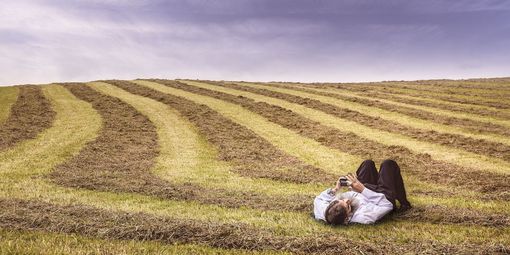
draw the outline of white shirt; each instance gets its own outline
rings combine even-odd
[[[387,200],[384,194],[375,192],[367,188],[365,188],[361,193],[350,191],[346,193],[356,193],[356,197],[359,201],[359,207],[356,209],[349,222],[365,224],[372,224],[374,223],[388,213],[393,210],[393,204]],[[314,214],[316,219],[325,221],[325,211],[329,204],[336,199],[334,195],[328,194],[331,189],[327,189],[318,195],[314,200]]]

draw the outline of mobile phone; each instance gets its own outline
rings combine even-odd
[[[340,177],[339,180],[340,186],[350,186],[351,184],[351,182],[344,176]]]

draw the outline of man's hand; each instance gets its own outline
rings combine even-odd
[[[334,193],[335,193],[339,190],[341,189],[340,182],[340,180],[337,180],[335,187],[330,190]]]
[[[360,193],[365,189],[365,186],[360,182],[358,180],[356,176],[350,173],[345,177],[351,182],[351,187],[353,191]]]

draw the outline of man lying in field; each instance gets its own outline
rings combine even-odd
[[[327,189],[315,198],[314,203],[314,215],[316,219],[325,221],[326,223],[334,225],[344,225],[351,223],[372,224],[393,210],[397,208],[396,201],[398,200],[400,204],[400,211],[406,210],[412,207],[407,199],[404,185],[399,166],[392,160],[385,160],[381,165],[379,174],[372,160],[365,160],[360,166],[357,171],[355,176],[349,173],[344,179],[340,178],[337,182],[335,187]],[[335,194],[343,186],[349,186],[350,191],[339,194]]]

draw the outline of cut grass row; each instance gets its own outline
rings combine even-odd
[[[307,104],[316,106],[316,109],[325,109],[329,113],[342,116],[353,115],[350,119],[369,126],[375,128],[390,132],[394,132],[425,141],[452,147],[478,154],[501,159],[510,162],[510,146],[500,142],[503,141],[510,141],[506,138],[501,141],[500,136],[510,132],[507,127],[489,124],[478,123],[479,127],[473,127],[471,121],[460,119],[443,118],[434,114],[408,108],[400,107],[380,102],[380,100],[373,100],[366,97],[361,97],[353,96],[348,92],[339,94],[337,91],[329,92],[325,92],[325,90],[304,89],[300,87],[283,86],[286,88],[319,95],[325,97],[337,98],[341,100],[351,101],[372,107],[383,108],[389,111],[404,114],[407,118],[401,120],[405,125],[376,117],[377,113],[371,114],[375,116],[368,116],[367,111],[360,110],[353,112],[349,109],[341,108],[332,108],[331,104],[324,105],[322,102],[315,101],[307,102]],[[426,123],[438,123],[436,126],[452,125],[454,130],[463,130],[461,134],[441,133],[430,129],[429,125],[436,125]],[[244,90],[261,93],[265,95],[273,94],[256,88],[248,88],[242,87]],[[421,122],[407,126],[407,122],[412,123],[413,120],[408,120],[409,116],[418,117]],[[294,102],[303,102],[303,96],[297,97],[290,95]],[[471,130],[468,136],[478,136],[476,137],[466,137],[464,132],[467,129],[462,125],[467,125]],[[487,131],[495,131],[500,135],[495,135]],[[480,139],[488,137],[493,141]],[[479,132],[484,129],[484,134]],[[358,98],[364,98],[362,101]]]
[[[326,84],[313,84],[291,83],[272,83],[272,84],[310,88],[343,91],[348,91],[376,98],[381,98],[403,103],[420,106],[426,106],[443,110],[449,110],[461,113],[469,113],[484,116],[491,116],[502,119],[510,119],[510,114],[508,111],[499,109],[493,107],[476,105],[465,103],[452,102],[432,97],[423,97],[420,93],[412,94],[414,95],[408,94],[396,93],[392,92],[390,88],[384,89],[380,89],[376,85],[370,86],[353,85],[347,86],[338,86]]]
[[[360,137],[388,146],[400,146],[408,149],[418,154],[422,154],[427,153],[432,155],[432,159],[442,160],[453,165],[461,165],[466,173],[471,172],[477,172],[473,167],[489,172],[505,174],[501,177],[507,176],[508,171],[505,168],[505,163],[495,165],[494,160],[476,154],[444,147],[436,144],[427,143],[400,135],[378,130],[364,126],[352,121],[347,120],[325,113],[322,111],[309,108],[305,106],[284,100],[231,88],[224,88],[217,86],[197,82],[185,81],[189,85],[210,87],[222,92],[250,98],[259,101],[261,101],[287,109],[327,126],[341,130],[346,133],[350,132],[355,134]],[[451,171],[455,172],[458,167],[451,167]],[[422,160],[427,162],[430,158]],[[437,169],[444,169],[444,166]],[[242,87],[238,85],[236,88]]]
[[[118,89],[113,89],[107,85],[99,83],[95,83],[94,86],[96,87],[101,86],[102,87],[101,91],[105,92],[105,93],[118,96],[126,101],[126,99],[131,103],[138,106],[137,107],[142,113],[148,110],[143,108],[148,106],[148,108],[158,112],[162,112],[162,110],[150,100],[146,98],[135,96],[129,96],[129,94]],[[430,210],[426,212],[430,215],[440,215],[447,211],[451,211],[451,207],[442,211],[438,211]],[[257,103],[253,109],[257,109],[262,106]],[[213,94],[212,91],[206,91],[205,94]],[[162,121],[154,119],[153,122],[157,123]],[[276,186],[272,185],[268,187],[274,188]],[[149,113],[147,115],[151,117],[152,113]],[[168,129],[168,126],[164,126],[164,129]],[[196,171],[190,170],[190,174]],[[113,83],[119,84],[119,81]],[[132,97],[132,99],[127,99],[128,97]],[[183,169],[189,169],[188,166]],[[316,193],[321,190],[315,190]],[[192,178],[195,174],[191,174]],[[309,194],[309,195],[313,196],[313,193]],[[162,150],[165,150],[164,145]],[[220,182],[225,184],[225,181]],[[464,217],[465,221],[468,218]],[[502,218],[504,222],[505,217]],[[128,88],[130,86],[124,86]],[[284,112],[285,115],[288,112]],[[498,218],[496,215],[494,218]],[[465,213],[467,211],[464,211],[464,215]],[[162,143],[166,144],[167,142]],[[168,139],[163,139],[166,140]]]
[[[395,102],[403,103],[420,107],[423,106],[432,109],[430,110],[449,111],[458,114],[463,115],[467,114],[471,115],[491,118],[497,120],[497,121],[510,119],[510,112],[503,110],[499,110],[495,108],[474,105],[449,102],[443,100],[431,98],[424,98],[416,96],[398,94],[394,94],[386,92],[367,92],[365,91],[361,92],[353,90],[343,90],[337,89],[337,91],[349,91],[374,98],[385,99]]]
[[[269,196],[259,193],[251,193],[241,190],[226,190],[222,188],[207,188],[186,182],[182,183],[171,183],[151,174],[151,170],[156,163],[160,148],[156,127],[147,117],[139,113],[137,109],[116,98],[101,93],[83,84],[70,84],[66,86],[75,96],[92,104],[101,116],[103,121],[103,128],[95,141],[90,143],[71,159],[57,167],[51,175],[51,178],[56,184],[74,188],[81,188],[111,192],[131,192],[158,197],[164,199],[196,201],[207,204],[214,204],[236,208],[242,206],[267,210],[310,210],[309,197],[300,197],[296,195],[291,197]],[[174,168],[179,166],[159,164],[159,167]],[[175,169],[172,171],[181,171],[181,169]]]
[[[338,98],[342,100],[357,102],[384,109],[397,112],[427,120],[449,125],[453,125],[473,130],[478,133],[482,133],[487,131],[504,135],[509,135],[510,120],[494,118],[494,116],[482,116],[475,114],[460,112],[456,112],[445,109],[441,109],[425,106],[399,102],[382,98],[378,98],[376,92],[369,95],[363,95],[345,90],[322,88],[308,88],[304,87],[288,86],[288,88],[292,88],[306,92]]]
[[[416,246],[411,240],[402,240],[397,244],[386,236],[368,239],[358,239],[348,235],[332,235],[328,232],[311,236],[287,236],[275,235],[267,230],[254,228],[240,223],[224,224],[209,222],[204,222],[194,219],[179,220],[157,217],[145,214],[108,211],[79,205],[57,206],[43,202],[12,200],[0,200],[0,205],[6,210],[0,214],[0,227],[21,230],[32,229],[30,230],[70,233],[78,233],[94,237],[118,239],[143,240],[155,240],[169,244],[180,243],[188,243],[211,246],[215,248],[266,251],[284,251],[302,254],[320,254],[345,252],[349,253],[358,252],[366,253],[370,252],[379,253],[384,251],[393,253],[426,251],[437,253],[449,252],[466,253],[478,250],[491,253],[508,250],[508,245],[498,240],[483,244],[475,243],[447,244],[432,240],[422,241],[420,246]]]
[[[55,113],[51,108],[49,101],[43,95],[40,87],[36,86],[23,86],[19,88],[19,94],[15,103],[10,108],[10,113],[5,121],[0,126],[0,151],[4,150],[22,141],[33,138],[43,130],[51,126]]]
[[[283,254],[276,252],[255,252],[232,249],[218,249],[203,245],[185,244],[178,244],[168,245],[160,242],[150,241],[120,240],[94,238],[81,235],[68,233],[68,234],[37,231],[29,231],[6,229],[0,229],[0,254],[32,254],[61,255],[73,254],[74,255],[94,255],[115,254],[119,255],[138,254],[154,254],[158,255],[175,254],[189,255],[202,254],[230,254],[235,255],[240,254],[244,255],[253,254]]]
[[[505,99],[510,96],[510,92],[509,87],[489,88],[469,88],[454,86],[444,86],[449,83],[443,83],[445,82],[435,84],[427,83],[419,83],[419,84],[411,82],[384,82],[377,85],[380,86],[392,88],[397,88],[410,89],[418,91],[433,92],[439,92],[445,94],[467,96],[471,96],[484,98],[486,97],[490,99],[498,98]]]
[[[121,89],[105,83],[96,82],[89,85],[95,89],[107,95],[116,97],[131,105],[138,111],[148,117],[157,129],[160,152],[155,165],[150,171],[165,180],[174,184],[180,185],[184,183],[198,185],[195,190],[206,188],[203,192],[214,199],[218,199],[226,194],[232,198],[236,198],[240,201],[230,201],[229,206],[247,205],[246,202],[251,202],[252,206],[259,207],[286,209],[292,208],[309,209],[310,203],[304,201],[312,199],[311,194],[316,193],[320,188],[315,185],[286,183],[260,179],[254,179],[238,176],[229,172],[229,165],[216,160],[216,151],[205,142],[203,137],[199,137],[196,128],[182,118],[178,112],[159,102],[148,98],[131,94]],[[194,199],[193,191],[186,194],[190,199]],[[300,196],[307,193],[306,197]],[[261,196],[264,194],[271,197]],[[282,193],[286,198],[282,197]]]
[[[242,86],[250,88],[259,93],[268,94],[265,90],[272,92],[273,95],[286,96],[286,98],[301,102],[305,99],[311,100],[307,103],[311,105],[314,103],[325,109],[334,107],[336,112],[340,113],[349,111],[356,114],[359,122],[366,125],[373,123],[377,128],[391,132],[401,133],[408,136],[432,140],[439,143],[448,143],[452,140],[460,140],[454,145],[467,149],[472,149],[471,144],[482,145],[485,141],[492,142],[483,147],[489,149],[499,146],[496,144],[501,143],[505,145],[510,145],[510,139],[506,136],[494,134],[480,134],[454,126],[445,125],[422,119],[416,118],[403,114],[378,108],[374,106],[368,106],[363,103],[357,102],[351,102],[344,99],[310,93],[292,89],[263,85],[258,84],[242,83]]]
[[[477,171],[459,170],[457,166],[431,160],[427,156],[415,154],[404,148],[383,145],[357,136],[351,133],[344,133],[332,127],[328,127],[282,108],[262,102],[262,98],[248,99],[252,95],[248,93],[201,83],[193,83],[193,86],[185,85],[171,81],[159,81],[168,86],[207,96],[211,96],[219,99],[238,104],[286,128],[293,130],[302,135],[313,139],[328,147],[350,153],[360,158],[372,158],[378,161],[388,158],[394,158],[399,155],[397,160],[401,163],[406,172],[423,180],[437,184],[449,185],[454,184],[459,187],[463,187],[468,190],[472,190],[476,186],[481,193],[491,193],[487,197],[508,199],[508,176],[498,176],[492,173],[485,173]],[[431,192],[451,195],[451,189],[434,190],[422,187],[426,186],[406,176],[412,187],[411,192],[432,194]],[[481,194],[471,194],[463,193],[463,197],[479,197]],[[348,171],[353,171],[357,165],[352,165]],[[486,185],[493,187],[497,187],[496,190],[488,189]]]
[[[358,151],[352,150],[348,152],[352,153],[366,155],[373,153],[372,149],[376,149],[375,152],[376,159],[382,161],[385,157],[383,153],[386,151],[391,154],[392,149],[386,148],[377,148],[378,145],[359,146],[366,144],[361,139],[357,139],[354,143],[347,145],[346,142],[349,138],[335,130],[330,129],[296,115],[284,109],[238,96],[231,95],[224,93],[208,89],[185,85],[171,81],[159,81],[166,85],[175,88],[206,96],[210,96],[221,100],[237,104],[268,119],[269,120],[299,133],[303,135],[322,142],[323,144],[332,148],[339,149],[358,147],[365,148]],[[427,168],[431,168],[433,166],[420,166],[415,163],[410,168],[419,173],[425,174],[424,178],[429,178],[430,172],[427,172]],[[421,188],[419,184],[411,180],[411,193]],[[443,193],[452,195],[447,189],[437,191],[438,194]],[[469,197],[466,193],[462,194],[464,198]],[[466,176],[467,180],[471,180],[472,176]],[[435,214],[428,211],[424,214]],[[467,186],[471,190],[473,185]],[[343,139],[330,139],[341,137]],[[426,190],[430,194],[430,188]],[[355,170],[355,165],[351,167]],[[366,149],[368,146],[371,149]]]
[[[329,173],[311,165],[305,164],[296,157],[290,156],[259,134],[220,114],[209,105],[205,105],[201,102],[188,99],[171,94],[166,94],[156,90],[128,82],[117,81],[109,83],[135,94],[151,98],[164,103],[177,110],[194,124],[210,143],[215,145],[218,150],[221,159],[232,162],[235,171],[242,175],[250,177],[260,177],[283,181],[287,181],[299,183],[323,183],[336,178],[340,172]],[[244,116],[248,111],[238,112],[236,108],[230,109],[247,123],[252,115]],[[298,134],[286,133],[285,129],[280,128],[275,131],[283,132],[284,137],[280,138],[284,143],[285,137],[298,137]],[[262,119],[260,128],[268,132],[273,132],[270,125]],[[338,160],[345,159],[341,154],[337,154]],[[163,85],[155,84],[163,87]]]
[[[357,89],[370,90],[390,92],[394,94],[398,94],[411,95],[415,96],[428,98],[439,99],[450,102],[466,104],[469,104],[494,108],[501,110],[509,109],[510,104],[506,102],[500,101],[493,99],[483,98],[471,96],[461,95],[447,95],[447,94],[430,91],[420,91],[412,89],[404,88],[395,88],[379,86],[362,86],[357,87]],[[345,89],[349,87],[348,85],[337,84],[331,86],[338,88]]]
[[[0,127],[8,117],[10,113],[11,106],[16,102],[18,96],[19,88],[17,87],[0,87]]]
[[[289,196],[299,194],[314,194],[322,189],[316,184],[297,184],[260,178],[250,178],[237,175],[230,171],[232,166],[226,162],[218,160],[218,149],[214,148],[191,122],[178,111],[163,103],[148,97],[132,94],[115,86],[100,82],[93,82],[90,86],[107,95],[116,97],[133,106],[141,113],[147,116],[157,128],[160,151],[156,164],[152,169],[153,173],[170,182],[181,183],[189,182],[210,188],[221,188],[233,191],[245,190],[254,193],[262,193],[268,195],[282,195]],[[134,91],[128,84],[124,88]],[[111,83],[120,84],[120,80]]]
[[[469,227],[437,225],[422,223],[418,224],[410,223],[392,223],[392,231],[386,231],[384,225],[374,226],[376,232],[367,234],[365,228],[333,229],[320,225],[311,223],[308,216],[291,213],[275,213],[244,209],[231,210],[214,206],[206,206],[188,202],[170,201],[164,201],[144,196],[132,194],[117,194],[60,188],[47,183],[37,176],[51,171],[53,165],[63,161],[80,150],[87,140],[94,139],[96,133],[99,129],[100,119],[88,104],[76,100],[64,91],[47,90],[57,98],[55,108],[58,114],[55,126],[45,132],[38,138],[14,149],[23,159],[8,157],[17,162],[10,162],[9,168],[2,165],[2,196],[38,199],[42,201],[50,201],[57,204],[83,203],[111,210],[124,210],[136,212],[142,211],[174,218],[193,219],[210,221],[227,222],[244,222],[255,226],[270,227],[282,233],[297,235],[305,233],[316,233],[332,231],[347,234],[355,239],[366,240],[372,238],[376,241],[382,230],[385,236],[393,240],[409,241],[424,238],[431,238],[446,243],[458,243],[469,242],[477,244],[481,244],[491,236],[498,236],[493,242],[505,244],[502,240],[508,240],[507,235],[504,231],[488,228],[480,228],[474,231]],[[406,233],[404,229],[414,228],[418,232]],[[466,238],[468,231],[477,235],[470,238]],[[441,233],[433,237],[425,233]],[[197,211],[206,212],[205,214],[196,214]],[[59,96],[54,94],[58,92],[63,93]]]
[[[432,159],[440,160],[468,168],[475,166],[481,170],[506,174],[510,173],[510,163],[497,158],[489,157],[442,145],[423,141],[400,134],[396,131],[390,132],[367,126],[369,124],[361,124],[352,119],[346,119],[352,111],[346,111],[332,104],[336,104],[334,99],[326,98],[320,101],[307,98],[301,92],[287,89],[273,88],[267,88],[261,89],[260,85],[244,84],[243,85],[225,84],[224,85],[240,90],[247,91],[251,98],[263,98],[267,103],[270,99],[272,104],[276,104],[293,111],[299,111],[299,114],[310,117],[326,125],[332,126],[347,131],[352,132],[362,137],[384,144],[401,146],[407,148],[416,153],[425,153],[431,155]],[[354,113],[354,118],[358,118],[359,113]]]

